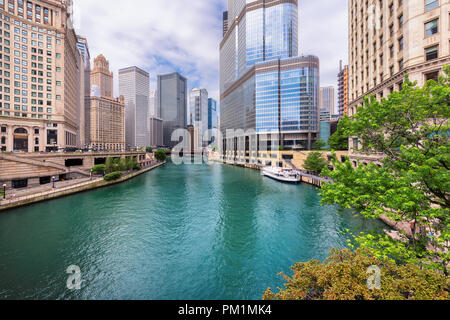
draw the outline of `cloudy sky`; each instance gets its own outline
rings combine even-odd
[[[151,76],[151,90],[156,88],[156,75],[178,71],[189,79],[189,89],[195,86],[205,87],[213,98],[218,98],[218,78],[219,44],[222,38],[222,12],[226,10],[227,0],[130,0],[126,1],[112,0],[76,0],[74,9],[75,15],[75,26],[77,33],[87,37],[92,59],[102,52],[109,61],[116,80],[115,87],[117,96],[117,69],[135,65],[149,72]],[[321,86],[336,85],[340,58],[347,61],[347,0],[300,0],[299,15],[299,54],[315,54],[321,59]]]

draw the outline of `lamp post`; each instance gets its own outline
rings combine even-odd
[[[6,184],[3,184],[3,199],[6,200]]]
[[[52,176],[53,188],[54,190],[55,188],[55,176]]]

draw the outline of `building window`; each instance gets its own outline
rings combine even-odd
[[[404,44],[404,39],[402,36],[399,40],[399,50],[403,50]]]
[[[425,7],[426,11],[429,11],[438,7],[439,3],[439,1],[437,0],[425,0]]]
[[[439,71],[434,71],[436,72],[432,72],[425,74],[425,81],[427,81],[432,80],[438,82],[439,76]]]
[[[425,36],[427,37],[438,33],[438,19],[436,19],[434,20],[429,22],[425,24]]]
[[[426,56],[426,61],[428,61],[433,60],[438,58],[438,53],[439,47],[437,44],[436,46],[430,47],[426,49],[425,48]]]

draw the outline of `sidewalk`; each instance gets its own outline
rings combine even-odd
[[[156,168],[165,164],[166,162],[157,163],[157,162],[149,166],[145,167],[138,171],[123,175],[119,180],[111,181],[104,181],[103,177],[90,179],[90,178],[61,182],[56,183],[56,189],[52,188],[52,184],[15,192],[15,197],[10,198],[11,191],[6,195],[10,194],[7,200],[0,199],[0,211],[22,206],[38,202],[54,199],[60,197],[107,186],[123,182],[133,178]]]

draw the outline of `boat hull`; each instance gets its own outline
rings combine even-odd
[[[274,174],[270,172],[263,171],[262,174],[264,176],[280,182],[292,184],[297,184],[301,182],[300,177],[296,178],[297,177],[289,177],[281,176]]]

